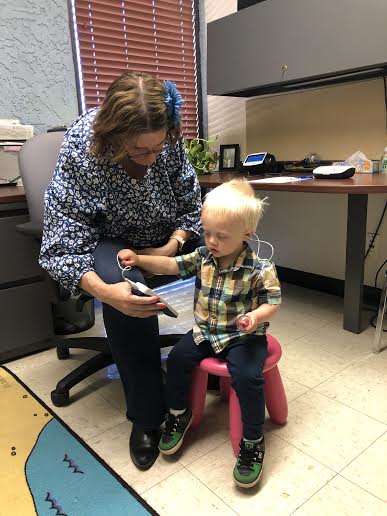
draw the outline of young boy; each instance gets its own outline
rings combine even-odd
[[[175,453],[182,444],[184,436],[192,421],[192,412],[187,406],[187,397],[192,369],[205,357],[215,356],[226,360],[232,383],[240,402],[243,427],[243,437],[240,444],[240,451],[233,473],[235,482],[242,487],[251,487],[257,484],[261,474],[265,450],[263,431],[265,412],[262,369],[267,355],[266,329],[269,325],[268,321],[278,309],[281,301],[280,287],[275,268],[271,262],[259,259],[246,242],[254,233],[262,214],[264,201],[256,198],[250,184],[243,180],[233,180],[216,188],[208,193],[203,204],[202,221],[206,246],[198,248],[192,253],[175,257],[139,256],[131,250],[123,249],[118,256],[124,266],[137,266],[149,272],[173,275],[179,274],[183,278],[196,274],[194,302],[195,327],[174,346],[168,358],[166,396],[169,409],[164,430],[159,445],[160,452],[167,455]]]

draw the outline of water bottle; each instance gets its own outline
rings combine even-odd
[[[379,167],[379,171],[382,173],[383,173],[387,174],[387,147],[385,147],[384,150],[383,154],[382,154]]]

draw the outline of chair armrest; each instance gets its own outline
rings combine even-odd
[[[43,228],[42,224],[38,223],[30,222],[29,222],[22,224],[18,224],[16,227],[17,231],[28,236],[34,237],[36,239],[40,241],[42,240],[43,232]]]

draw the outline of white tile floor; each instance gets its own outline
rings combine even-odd
[[[358,336],[342,330],[342,299],[289,285],[284,285],[284,303],[270,330],[281,342],[283,353],[280,368],[289,402],[289,419],[286,426],[279,428],[268,421],[266,427],[267,450],[263,475],[259,485],[252,490],[239,490],[232,481],[234,459],[228,439],[227,404],[214,393],[207,393],[206,415],[199,429],[188,434],[182,450],[172,457],[160,457],[148,472],[140,472],[132,464],[128,456],[128,439],[130,424],[125,419],[125,406],[121,386],[114,366],[98,373],[73,389],[73,403],[66,408],[53,408],[92,448],[162,516],[175,514],[194,515],[252,515],[257,513],[279,515],[387,515],[387,350],[375,356],[371,350],[374,329],[370,327]],[[6,364],[36,393],[51,407],[49,394],[58,379],[91,354],[85,351],[74,352],[73,357],[66,361],[58,361],[54,349]],[[102,333],[103,328],[100,322],[93,330],[94,334]],[[164,330],[171,320],[163,317],[162,326]]]

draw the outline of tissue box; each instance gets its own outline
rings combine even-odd
[[[378,171],[375,166],[372,160],[364,160],[362,161],[358,161],[348,164],[348,163],[344,161],[340,162],[334,162],[333,165],[343,165],[348,166],[355,167],[355,173],[360,173],[367,174],[374,173]]]

